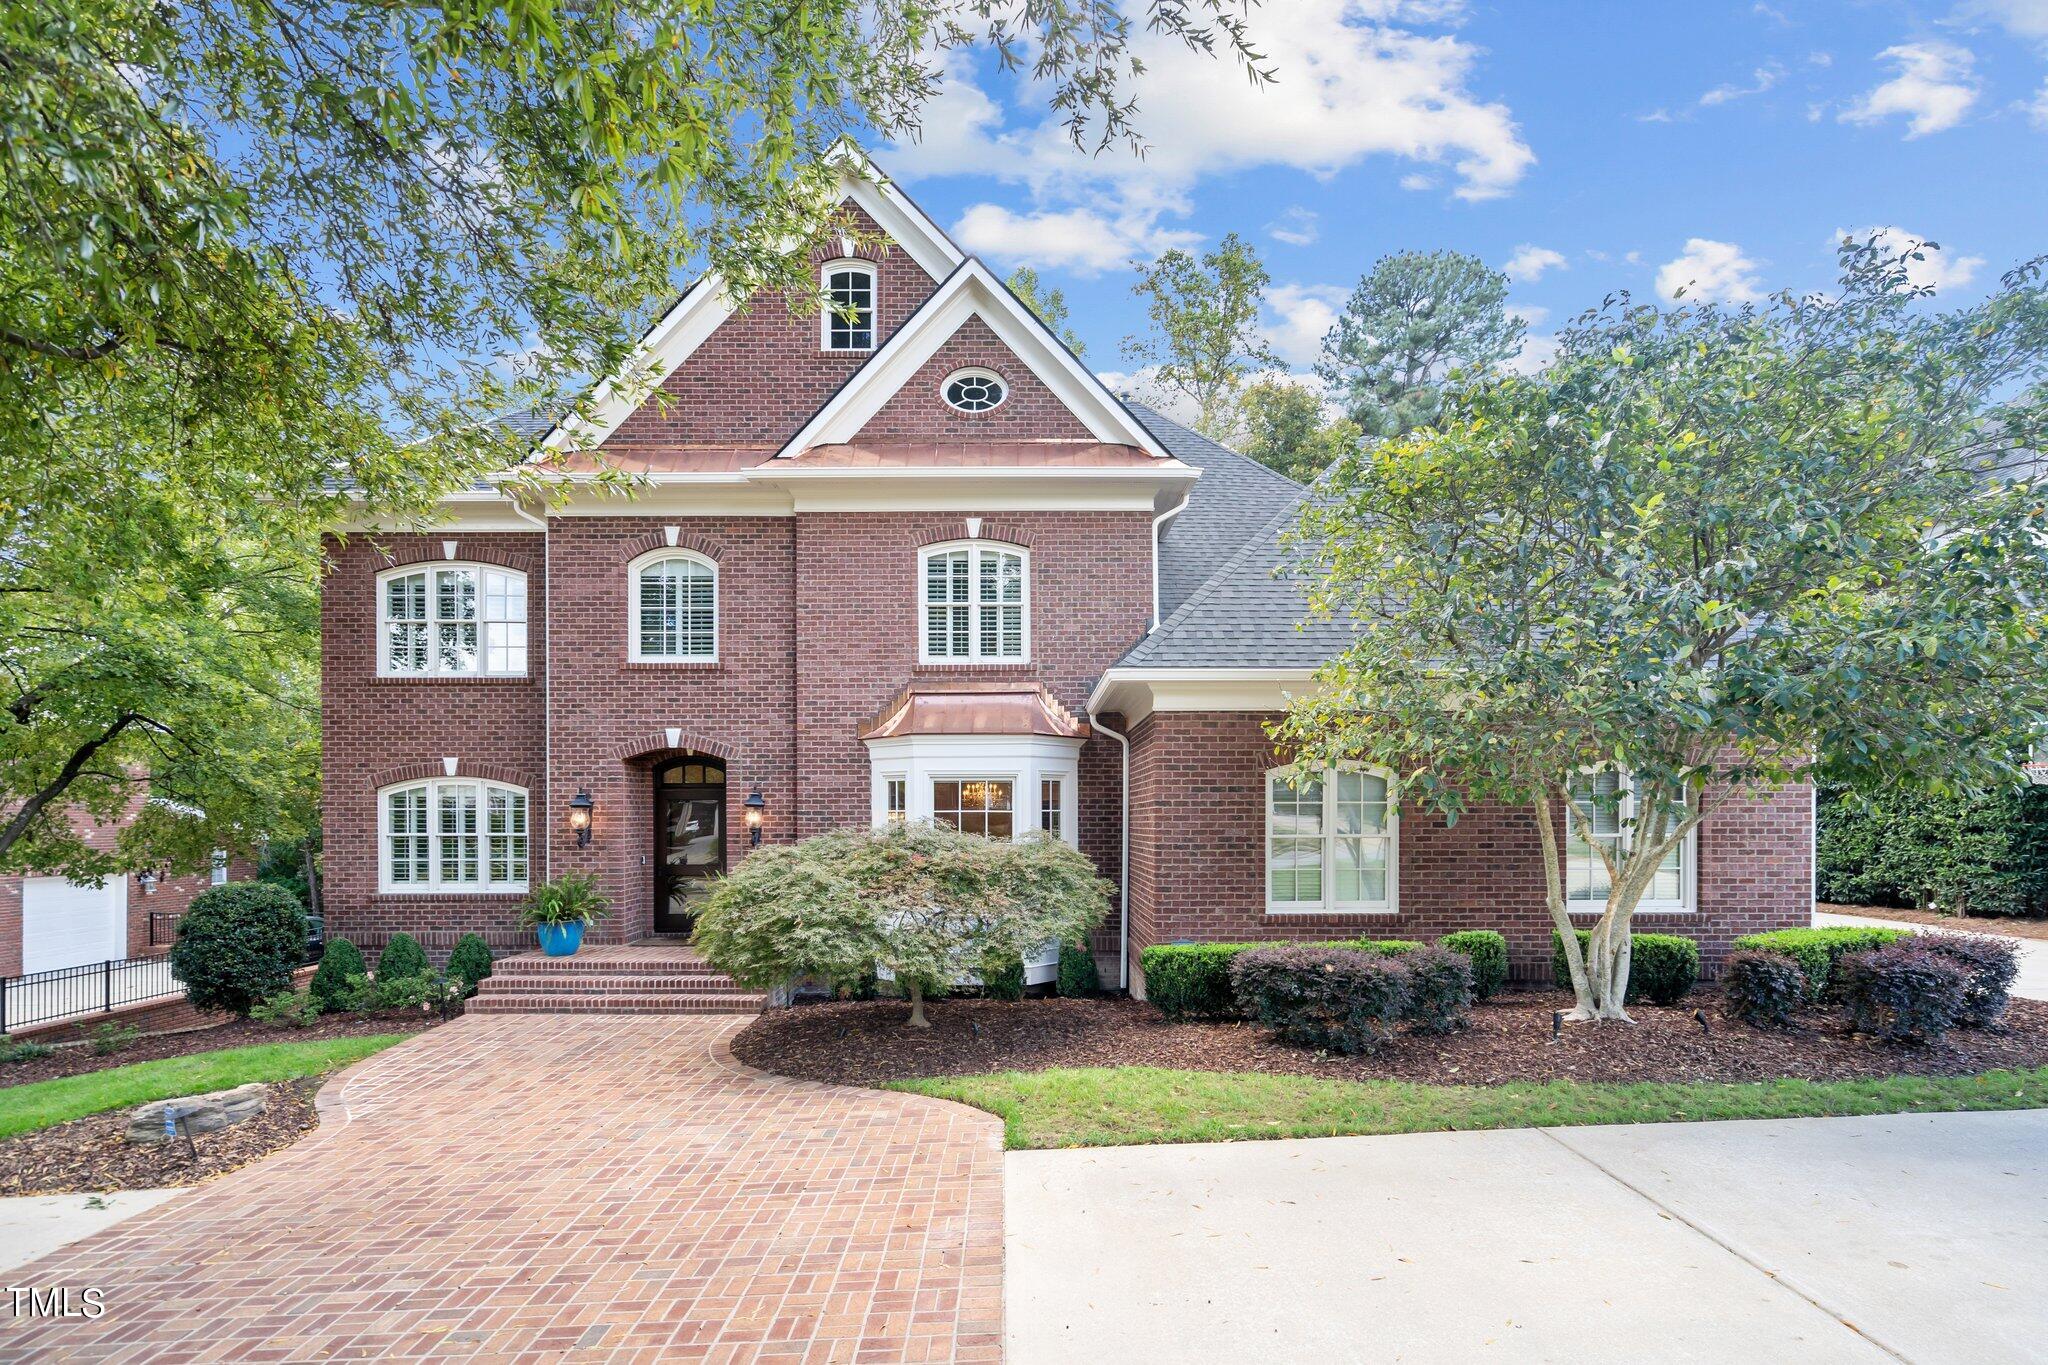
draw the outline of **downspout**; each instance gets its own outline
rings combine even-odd
[[[532,524],[541,532],[543,541],[543,573],[541,610],[543,615],[543,782],[540,807],[544,817],[539,822],[543,831],[543,881],[552,880],[552,838],[554,822],[544,814],[553,808],[551,780],[552,754],[552,683],[551,536],[548,521],[520,507],[516,494],[507,500],[515,515]]]
[[[1093,727],[1115,739],[1121,748],[1122,766],[1120,785],[1121,794],[1119,880],[1119,989],[1127,993],[1129,989],[1130,969],[1129,927],[1130,921],[1130,871],[1129,867],[1130,847],[1129,817],[1130,813],[1130,747],[1128,737],[1103,723],[1098,714],[1091,707],[1087,714]]]
[[[1161,624],[1160,601],[1159,560],[1160,537],[1165,523],[1185,510],[1191,497],[1191,486],[1177,504],[1154,517],[1152,524],[1152,618],[1150,630],[1157,630]]]

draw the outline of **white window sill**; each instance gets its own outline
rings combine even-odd
[[[1670,903],[1639,904],[1633,912],[1638,915],[1692,915],[1698,912],[1694,906]],[[1574,915],[1597,917],[1604,912],[1605,906],[1590,906],[1568,905],[1568,913]]]
[[[381,897],[522,896],[529,892],[526,884],[508,884],[485,886],[473,884],[455,884],[444,886],[380,886],[376,894]]]
[[[1281,905],[1268,904],[1264,913],[1272,917],[1313,916],[1396,916],[1400,913],[1397,906],[1339,906],[1295,904]]]

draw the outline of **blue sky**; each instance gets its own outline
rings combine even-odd
[[[1255,241],[1274,277],[1269,334],[1295,368],[1309,366],[1332,311],[1379,255],[1399,249],[1455,248],[1508,268],[1536,339],[1615,288],[1654,294],[1683,279],[1721,299],[1828,284],[1837,231],[1886,227],[1943,245],[1926,274],[1944,301],[1978,298],[2007,267],[2048,247],[2048,0],[1949,0],[1932,3],[1484,3],[1480,0],[1270,0],[1253,14],[1253,33],[1280,73],[1277,85],[1255,92],[1233,68],[1142,41],[1150,70],[1137,87],[1150,154],[1141,161],[1118,149],[1091,159],[1068,148],[1028,82],[958,58],[916,145],[876,148],[877,160],[969,248],[1003,269],[1029,263],[1066,291],[1093,366],[1119,371],[1118,342],[1141,323],[1127,262],[1177,245],[1201,249],[1234,229]]]

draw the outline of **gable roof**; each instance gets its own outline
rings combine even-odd
[[[981,261],[968,256],[780,449],[779,458],[799,459],[809,447],[855,443],[863,427],[970,318],[980,318],[1006,347],[1047,386],[1099,443],[1134,446],[1160,461],[1173,458],[1146,427]]]
[[[1295,506],[1303,491],[1301,485],[1262,464],[1228,448],[1137,402],[1126,404],[1173,456],[1203,472],[1193,487],[1187,506],[1161,528],[1158,554],[1159,610],[1163,621],[1280,511]]]
[[[598,445],[608,439],[640,405],[648,392],[659,386],[736,311],[739,301],[732,298],[722,278],[715,271],[699,278],[640,339],[622,374],[634,376],[634,384],[623,384],[620,376],[607,376],[593,393],[592,418],[580,422],[572,417],[552,424],[540,444],[543,452]],[[870,216],[928,275],[938,279],[957,268],[965,258],[959,248],[907,195],[882,177],[871,161],[848,141],[841,140],[827,156],[841,171],[841,193],[834,206],[851,201]]]

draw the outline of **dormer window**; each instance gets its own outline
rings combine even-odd
[[[1007,395],[1006,387],[1000,376],[986,369],[968,368],[951,373],[942,383],[942,394],[948,405],[961,412],[973,414],[987,411],[1000,405]]]
[[[875,347],[875,318],[876,278],[874,266],[867,262],[847,260],[828,264],[821,273],[826,306],[822,320],[822,347],[828,351],[869,351]]]

